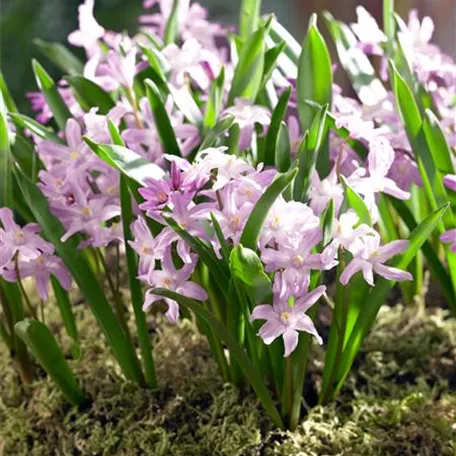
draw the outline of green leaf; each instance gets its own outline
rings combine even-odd
[[[250,37],[243,46],[235,70],[230,91],[228,97],[228,101],[227,105],[231,106],[236,98],[244,98],[250,100],[253,104],[258,94],[262,79],[264,66],[264,45],[265,29],[262,27],[250,36]]]
[[[46,325],[34,319],[25,319],[15,325],[15,329],[16,333],[28,347],[41,365],[71,402],[75,405],[81,405],[87,398],[79,386],[75,377],[54,337]]]
[[[234,122],[235,118],[231,115],[225,116],[208,132],[199,149],[199,151],[215,146],[216,141],[229,130],[232,126]]]
[[[285,172],[289,170],[291,165],[291,147],[289,130],[284,122],[281,123],[279,130],[276,141],[275,162],[275,166],[278,172]],[[286,189],[287,192],[290,189]]]
[[[242,0],[240,11],[239,24],[239,30],[240,36],[246,38],[250,36],[258,27],[261,7],[261,0]]]
[[[301,47],[294,37],[290,34],[288,30],[280,24],[277,20],[273,19],[271,23],[270,31],[270,35],[272,39],[275,43],[285,42],[286,46],[284,50],[284,53],[291,63],[296,66],[298,62],[301,51]],[[278,61],[281,66],[281,60],[286,56],[280,55]]]
[[[157,128],[158,133],[165,153],[174,155],[181,156],[181,152],[174,133],[169,117],[162,99],[156,86],[153,81],[149,80],[145,81],[147,95]]]
[[[439,280],[442,291],[450,303],[456,303],[456,299],[455,292],[451,284],[451,278],[439,258],[432,245],[428,240],[422,245],[422,251],[428,263],[428,265],[434,277]],[[413,214],[405,203],[402,201],[392,197],[388,197],[389,201],[390,201],[410,232],[416,229],[418,225]]]
[[[179,0],[174,0],[173,3],[164,32],[164,46],[177,42],[179,31],[178,27],[179,27],[178,17],[179,9]]]
[[[46,140],[50,140],[59,144],[65,144],[64,140],[55,134],[55,132],[49,128],[46,127],[34,120],[24,115],[16,113],[9,113],[9,116],[14,123],[19,127],[27,129],[40,138]]]
[[[80,353],[80,346],[79,336],[74,315],[68,293],[60,284],[58,280],[53,276],[51,276],[51,282],[54,293],[65,328],[68,335],[73,341],[74,345],[74,357],[79,359]]]
[[[403,79],[392,62],[390,62],[390,66],[393,77],[393,85],[397,106],[414,154],[429,203],[432,209],[435,210],[440,206],[448,202],[448,196],[441,177],[438,172],[429,146],[427,140],[421,116],[412,92]],[[454,220],[451,211],[447,211],[443,216],[443,224],[438,225],[441,232],[445,231],[445,227],[449,228],[453,228]],[[441,145],[441,140],[428,129],[428,135],[432,141],[432,145],[435,149],[436,144]],[[445,150],[435,150],[434,154],[446,154]]]
[[[145,377],[147,385],[151,388],[156,388],[157,384],[155,372],[154,360],[152,354],[152,348],[146,320],[146,315],[142,308],[143,304],[143,295],[140,281],[137,277],[138,273],[138,263],[136,254],[129,243],[133,238],[130,227],[134,219],[131,201],[131,197],[124,174],[120,178],[120,198],[122,213],[122,223],[126,256],[131,302],[133,307],[141,355],[144,366]]]
[[[117,170],[142,185],[144,185],[147,178],[160,179],[164,176],[164,171],[159,167],[151,162],[125,147],[108,144],[98,144],[91,140],[90,138],[84,137],[85,142],[89,145],[96,155]]]
[[[321,153],[323,143],[327,136],[328,130],[326,121],[326,117],[328,106],[326,105],[318,110],[308,131],[301,143],[298,149],[298,173],[294,182],[293,193],[295,201],[306,201],[309,188],[310,188],[311,177],[315,171],[318,162],[329,160],[329,156]],[[329,169],[329,162],[324,165],[324,169]]]
[[[282,53],[286,47],[286,43],[283,41],[275,46],[269,49],[265,52],[264,63],[264,67],[262,80],[259,91],[261,92],[262,88],[263,90],[270,79],[274,70],[275,70],[279,57]]]
[[[63,78],[69,83],[76,96],[83,106],[86,111],[93,107],[98,107],[98,114],[106,115],[116,104],[109,94],[105,92],[102,88],[93,82],[81,76],[67,76]]]
[[[266,166],[272,166],[275,164],[276,160],[275,156],[276,152],[277,139],[282,121],[284,117],[288,107],[288,103],[291,95],[291,87],[288,87],[283,93],[280,97],[279,101],[276,106],[272,114],[270,124],[266,138],[266,142],[265,155],[264,162]]]
[[[206,105],[206,109],[203,124],[206,129],[209,129],[214,127],[218,119],[223,102],[224,89],[225,83],[225,70],[223,66],[217,78],[212,81],[208,98]]]
[[[89,305],[105,335],[110,346],[123,372],[128,379],[141,383],[141,374],[138,361],[133,348],[128,342],[125,334],[115,316],[97,279],[94,275],[85,257],[77,247],[76,239],[70,239],[64,243],[60,240],[65,231],[60,221],[50,213],[48,202],[37,186],[32,183],[20,170],[16,169],[15,174],[24,198],[37,221],[41,226],[44,237],[55,246],[57,254],[61,257],[69,269],[81,292]]]
[[[217,219],[211,211],[211,218],[214,228],[215,233],[220,244],[222,254],[224,261],[228,264],[229,264],[230,252],[230,248],[224,236],[221,228],[219,223]]]
[[[380,308],[386,301],[387,295],[396,282],[381,278],[377,278],[375,288],[372,289],[366,300],[369,304],[362,307],[355,325],[344,350],[340,369],[337,375],[336,393],[340,390],[363,341],[373,324]],[[431,213],[410,235],[408,249],[398,258],[391,265],[405,271],[412,260],[435,229],[448,205],[446,205]]]
[[[3,97],[0,93],[0,109],[0,121],[0,207],[13,207],[12,180],[12,160],[11,153],[10,134],[6,117],[6,108],[3,104]]]
[[[29,178],[34,182],[36,181],[38,173],[44,166],[35,151],[35,146],[25,137],[20,134],[16,133],[13,144],[11,146],[14,159]]]
[[[235,338],[217,318],[211,313],[206,310],[203,306],[196,302],[170,290],[157,288],[153,290],[154,294],[168,298],[176,301],[193,312],[200,318],[205,321],[214,332],[218,338],[224,342],[230,351],[231,356],[235,359],[244,374],[245,378],[249,381],[262,404],[276,426],[283,429],[284,425],[271,396],[265,385],[262,377],[260,373],[255,367]]]
[[[276,200],[281,194],[290,184],[294,178],[297,172],[296,168],[284,173],[279,173],[257,202],[254,207],[248,219],[241,236],[240,243],[245,247],[254,250],[256,249],[259,236],[264,223],[271,208]]]
[[[17,107],[14,101],[8,88],[2,72],[0,70],[0,92],[3,97],[3,102],[6,108],[7,113],[8,112],[13,112],[13,113],[17,112]]]
[[[308,33],[303,43],[301,55],[299,60],[297,86],[298,104],[298,110],[303,133],[310,128],[317,111],[318,110],[306,103],[307,100],[313,101],[322,106],[326,105],[331,106],[332,94],[332,72],[330,56],[325,42],[316,25],[316,17],[314,14],[310,21]]]
[[[314,119],[319,110],[307,103],[308,99],[322,106],[327,105],[330,110],[332,98],[332,72],[330,56],[325,42],[316,25],[316,17],[314,14],[310,21],[309,29],[303,44],[301,55],[299,60],[297,84],[298,110],[301,126],[304,133],[311,128]],[[329,172],[329,143],[326,136],[322,142],[321,149],[319,153],[317,168],[321,177],[324,178]]]
[[[442,175],[451,174],[455,174],[456,171],[451,158],[452,154],[444,134],[437,118],[431,110],[427,109],[425,112],[423,127],[426,139],[430,149],[436,168]]]
[[[359,219],[359,224],[363,223],[368,225],[372,227],[372,220],[368,209],[364,201],[361,197],[348,183],[344,176],[341,175],[340,178],[344,187],[345,195],[345,199],[344,204],[350,208],[354,209]]]
[[[184,86],[178,89],[175,88],[171,85],[168,86],[171,95],[175,104],[188,121],[194,125],[198,126],[201,124],[203,117],[201,112],[199,108],[188,89],[186,86]]]
[[[253,304],[259,304],[268,302],[272,295],[272,286],[271,281],[264,271],[263,265],[259,257],[253,250],[246,248],[239,244],[231,251],[229,263],[232,276],[244,285],[249,292],[249,295],[253,296],[254,300]]]
[[[332,240],[333,234],[333,226],[335,214],[334,200],[332,198],[329,203],[321,217],[320,217],[323,235],[322,245],[325,246]]]
[[[152,48],[139,44],[138,45],[141,50],[147,58],[151,66],[155,71],[157,75],[164,81],[166,80],[166,75],[170,69],[169,64],[165,57],[163,55],[157,48],[153,47]]]
[[[394,0],[383,0],[383,16],[384,32],[387,37],[386,50],[387,57],[390,58],[392,57],[394,50],[394,44],[396,31],[394,13]]]
[[[325,11],[323,15],[332,38],[336,46],[338,56],[342,66],[347,74],[354,89],[362,103],[369,106],[373,105],[386,98],[387,93],[380,79],[376,76],[375,71],[368,58],[358,45],[358,41],[353,33],[348,26],[339,21],[335,20],[329,12]]]
[[[62,98],[54,81],[39,63],[38,61],[32,59],[32,65],[38,87],[45,97],[47,103],[52,112],[56,122],[60,129],[64,130],[66,125],[66,121],[72,116],[67,106]]]
[[[62,44],[58,43],[48,43],[40,39],[35,39],[33,42],[40,52],[53,63],[66,73],[77,75],[83,74],[84,66],[82,62]]]

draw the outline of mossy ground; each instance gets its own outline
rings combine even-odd
[[[311,408],[295,432],[283,432],[275,429],[251,393],[241,392],[221,381],[207,345],[190,320],[184,320],[177,327],[167,324],[161,316],[150,317],[150,329],[154,336],[156,365],[160,388],[158,392],[151,392],[124,381],[108,350],[91,314],[82,304],[75,307],[82,340],[83,358],[71,364],[92,401],[90,406],[82,410],[72,407],[44,374],[38,370],[38,378],[30,387],[21,386],[3,345],[0,350],[0,455],[158,455],[194,456],[277,455],[429,456],[454,456],[456,452],[456,323],[445,311],[434,308],[421,315],[400,305],[382,308],[376,325],[367,340],[343,391],[337,401],[329,406]],[[322,350],[315,348],[309,376],[309,388],[318,388],[322,364]],[[52,327],[67,353],[71,353],[70,343],[52,315],[47,315]]]

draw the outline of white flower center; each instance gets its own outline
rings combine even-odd
[[[298,268],[302,267],[302,266],[304,263],[304,258],[300,255],[298,254],[293,257],[292,262],[293,267]]]
[[[289,312],[285,311],[283,312],[281,312],[280,317],[283,323],[288,323],[290,319],[291,315]]]
[[[230,226],[233,231],[235,231],[239,229],[240,227],[241,218],[239,216],[235,216],[231,218],[230,222]]]
[[[16,243],[22,243],[24,241],[25,235],[23,231],[21,230],[20,230],[15,233]]]

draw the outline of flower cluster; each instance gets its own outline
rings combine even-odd
[[[27,277],[34,277],[37,292],[41,300],[46,301],[49,295],[49,283],[51,275],[55,276],[64,289],[69,289],[71,284],[71,277],[68,270],[60,258],[54,255],[55,249],[51,243],[47,242],[38,234],[41,230],[38,224],[30,223],[22,227],[15,223],[12,211],[7,208],[0,208],[0,220],[3,228],[0,228],[0,276],[8,281],[13,282]]]
[[[340,186],[340,193],[327,194],[323,202],[317,187],[310,189],[310,204],[278,198],[271,209],[260,235],[258,246],[265,271],[274,274],[274,306],[264,304],[253,310],[252,319],[264,318],[269,321],[259,332],[265,343],[270,343],[280,335],[284,336],[286,357],[295,349],[297,341],[296,330],[307,331],[319,338],[311,321],[304,313],[326,291],[323,285],[309,293],[311,270],[326,271],[336,267],[341,250],[351,253],[352,260],[339,278],[345,286],[357,271],[361,271],[369,285],[374,285],[373,272],[390,280],[400,281],[413,279],[409,273],[383,264],[407,248],[407,241],[395,241],[382,246],[379,234],[366,224],[361,224],[353,210],[338,211],[333,223],[332,240],[325,246],[321,245],[323,237],[319,214],[331,200],[340,209],[343,196],[342,184],[334,170],[334,186]],[[239,244],[242,232],[256,203],[275,177],[276,170],[252,166],[246,161],[233,155],[226,154],[222,147],[202,150],[192,164],[171,156],[165,157],[172,162],[170,175],[162,180],[150,179],[140,191],[145,200],[141,207],[149,217],[165,225],[168,219],[174,220],[185,231],[212,246],[220,256],[220,247],[210,215],[216,218],[225,239],[234,247]],[[160,298],[153,295],[153,288],[167,288],[194,299],[205,300],[207,295],[201,287],[189,279],[197,263],[196,254],[191,252],[187,243],[168,225],[156,238],[152,237],[144,220],[140,218],[132,226],[137,239],[132,244],[140,257],[140,278],[151,288],[147,292],[144,309]],[[390,179],[384,177],[390,165],[389,159],[377,145],[371,148],[369,173],[360,168],[347,180],[363,190],[364,198],[375,200],[376,193],[390,190]],[[169,321],[176,322],[178,315],[178,303],[167,299]],[[176,269],[175,262],[183,265]]]
[[[49,201],[52,212],[66,228],[62,241],[79,234],[79,247],[105,247],[113,243],[123,243],[119,194],[119,173],[96,156],[83,139],[84,134],[97,143],[111,143],[108,120],[121,129],[121,137],[128,148],[166,171],[164,179],[148,178],[140,192],[145,201],[135,211],[137,217],[131,227],[136,240],[129,242],[140,258],[138,276],[148,287],[144,304],[145,310],[161,298],[154,294],[154,288],[166,288],[200,301],[208,299],[207,293],[195,277],[199,261],[198,255],[169,225],[170,218],[188,233],[214,248],[220,257],[220,246],[211,218],[216,218],[226,240],[232,246],[238,245],[244,228],[253,208],[275,177],[276,171],[258,163],[258,140],[268,132],[274,107],[267,104],[256,104],[246,98],[234,98],[232,105],[227,102],[237,58],[228,51],[227,32],[219,25],[208,22],[206,11],[199,5],[182,0],[173,11],[173,2],[164,0],[145,0],[144,7],[153,11],[140,17],[143,30],[133,38],[105,30],[93,16],[94,0],[87,0],[79,8],[79,28],[67,38],[72,45],[84,48],[88,59],[82,74],[112,96],[114,106],[103,116],[96,107],[84,112],[66,83],[60,83],[59,92],[72,115],[58,141],[34,137],[39,155],[45,168],[39,172],[40,188]],[[339,87],[334,84],[332,110],[337,128],[344,128],[369,151],[367,160],[362,160],[346,142],[331,132],[329,138],[330,173],[324,177],[315,170],[310,177],[310,189],[305,203],[280,196],[273,206],[261,231],[257,248],[265,270],[273,278],[274,302],[262,304],[253,310],[252,319],[267,319],[259,334],[267,344],[283,334],[286,357],[296,348],[298,331],[307,331],[321,340],[305,312],[325,291],[324,285],[309,291],[311,272],[332,270],[344,259],[339,280],[345,286],[358,271],[369,285],[374,286],[374,273],[394,281],[412,280],[410,273],[384,264],[392,257],[407,250],[408,241],[398,240],[383,245],[376,223],[381,220],[377,204],[381,193],[402,200],[409,200],[411,187],[422,183],[410,144],[395,108],[393,95],[382,87],[376,89],[376,96],[360,93],[360,102],[343,96]],[[429,92],[441,117],[449,144],[455,143],[450,95],[456,88],[455,64],[430,43],[433,27],[429,17],[420,22],[413,12],[399,32],[401,44],[418,79]],[[190,119],[189,110],[203,111],[207,106],[212,83],[222,73],[225,80],[218,120],[231,117],[239,130],[235,156],[222,146],[198,151],[206,131]],[[156,117],[144,90],[138,90],[138,77],[148,69],[152,57],[154,69],[165,74],[168,89],[164,96],[164,106],[181,156],[168,155]],[[386,37],[366,10],[358,7],[358,22],[350,27],[359,40],[358,47],[367,55],[379,55],[383,62],[383,78],[387,78],[385,49]],[[285,75],[276,68],[269,83],[279,91],[291,87],[289,109],[284,119],[288,129],[292,166],[297,166],[297,149],[304,136],[294,111],[297,105],[296,74]],[[21,253],[23,275],[31,275],[33,266],[49,265],[49,271],[64,271],[59,277],[65,285],[66,270],[53,255],[49,244]],[[356,212],[347,205],[347,186],[361,196],[373,224],[361,223]],[[41,94],[29,94],[39,122],[48,122],[53,114]],[[14,280],[12,244],[3,233],[2,244],[9,246],[2,258],[3,276]],[[331,237],[324,241],[322,221],[330,202],[334,208]],[[177,18],[177,39],[167,45],[166,28],[172,14]],[[179,305],[166,297],[168,319],[175,323],[179,317]],[[146,217],[165,227],[154,237],[150,232]],[[450,229],[440,237],[456,249],[455,231]],[[450,190],[455,190],[454,175],[444,180]]]

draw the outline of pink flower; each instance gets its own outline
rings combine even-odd
[[[155,261],[163,258],[166,245],[161,242],[161,237],[154,238],[151,233],[144,218],[140,217],[132,223],[132,230],[134,234],[135,240],[129,242],[130,246],[139,254],[139,265],[138,272],[140,276],[149,277],[155,268]]]
[[[358,251],[364,247],[363,237],[367,235],[377,235],[376,231],[365,224],[359,224],[359,218],[353,210],[351,210],[339,216],[339,220],[334,220],[333,234],[332,232],[333,239],[322,253],[322,259],[325,263],[331,261],[337,254],[339,247],[342,247],[355,255]]]
[[[73,46],[82,47],[86,50],[88,56],[91,57],[100,50],[97,44],[98,40],[104,36],[105,29],[99,25],[93,15],[94,4],[94,0],[85,0],[85,2],[79,6],[78,10],[79,14],[79,29],[73,32],[68,36],[68,40]]]
[[[242,150],[251,147],[255,125],[258,124],[262,126],[264,133],[265,127],[270,124],[271,115],[268,109],[262,106],[254,105],[247,99],[237,98],[234,102],[234,106],[227,108],[223,113],[223,115],[231,115],[235,117],[234,122],[239,125],[240,131],[239,148]]]
[[[356,8],[357,18],[357,23],[350,24],[352,29],[360,41],[360,46],[363,51],[364,52],[369,55],[383,55],[381,44],[386,42],[387,38],[378,25],[376,21],[368,11],[363,6],[359,6]]]
[[[368,208],[374,221],[378,220],[378,211],[375,200],[376,193],[382,192],[393,196],[404,201],[410,197],[410,193],[403,190],[396,184],[396,182],[387,176],[395,158],[395,153],[388,140],[381,136],[375,136],[369,143],[368,168],[370,176],[364,177],[365,170],[361,168],[355,171],[348,179],[348,181],[355,191],[363,195]]]
[[[187,75],[203,90],[207,90],[212,80],[219,74],[221,66],[219,58],[210,51],[204,48],[193,38],[189,38],[180,48],[175,44],[170,44],[164,48],[162,52],[168,61],[171,69],[171,83],[178,88],[185,84]]]
[[[102,231],[102,223],[115,217],[120,215],[120,206],[117,204],[107,204],[108,197],[103,196],[90,198],[81,188],[77,183],[72,183],[72,187],[74,202],[72,205],[53,208],[53,212],[61,219],[67,229],[66,233],[62,236],[61,241],[64,242],[76,233],[81,232],[88,234],[94,241],[96,245],[101,241]]]
[[[71,275],[61,259],[54,255],[48,253],[44,253],[39,256],[28,261],[21,261],[19,264],[19,270],[20,278],[34,277],[36,286],[36,289],[41,300],[47,301],[49,296],[49,282],[51,274],[57,278],[63,288],[67,290],[71,287]],[[4,271],[4,276],[6,280],[13,282],[17,280],[16,270],[11,268]]]
[[[117,81],[120,85],[129,89],[133,87],[134,78],[136,73],[136,48],[132,47],[124,56],[118,51],[112,50],[108,51],[107,60],[107,64],[113,79]]]
[[[72,174],[76,168],[85,170],[90,160],[94,155],[86,143],[82,139],[82,131],[78,122],[71,118],[66,123],[65,134],[67,145],[59,144],[50,140],[41,141],[38,145],[38,152],[41,158],[46,164],[48,168],[59,165],[64,177],[69,170]]]
[[[268,345],[272,343],[276,338],[282,336],[284,343],[284,357],[288,357],[297,347],[299,336],[298,331],[304,331],[314,336],[319,344],[322,344],[322,340],[317,331],[311,319],[305,312],[314,304],[315,304],[324,292],[326,288],[325,286],[319,286],[314,290],[299,297],[293,305],[289,304],[288,299],[281,298],[279,293],[274,293],[274,302],[272,306],[267,304],[259,305],[254,308],[249,321],[260,319],[267,321],[259,330],[258,335],[262,338],[264,343]]]
[[[181,294],[189,298],[203,301],[208,299],[206,291],[199,285],[194,282],[188,280],[193,272],[196,262],[196,258],[192,258],[192,262],[185,265],[180,269],[176,269],[172,259],[171,248],[167,248],[162,263],[162,269],[153,271],[149,275],[148,284],[155,288],[166,288]],[[177,323],[179,319],[179,306],[177,302],[168,298],[163,298],[155,294],[153,289],[149,289],[146,293],[145,301],[142,310],[146,311],[157,301],[163,299],[168,305],[168,309],[166,313],[168,320],[172,323]]]
[[[216,182],[213,187],[214,190],[220,190],[233,179],[237,179],[246,174],[252,173],[254,172],[254,168],[244,160],[237,157],[237,156],[224,153],[226,147],[222,147],[218,148],[211,148],[200,152],[200,156],[204,158],[201,163],[202,167],[209,171],[212,170],[217,170],[217,175]]]
[[[317,172],[314,172],[311,177],[310,200],[310,206],[316,215],[320,215],[325,209],[331,200],[333,200],[336,214],[338,212],[344,198],[344,194],[342,185],[338,183],[338,179],[336,167],[334,167],[330,173],[325,179],[321,180]]]
[[[235,201],[235,186],[231,185],[224,188],[221,199],[223,203],[223,209],[216,212],[218,221],[219,221],[224,237],[232,240],[234,244],[238,244],[248,218],[254,206],[248,202],[238,206]]]
[[[37,258],[43,253],[52,253],[54,249],[52,245],[46,242],[37,234],[40,230],[39,224],[30,223],[22,227],[15,223],[12,212],[8,207],[0,208],[0,220],[3,226],[0,230],[0,270],[11,262],[18,252],[21,261],[32,260]]]
[[[359,250],[354,256],[352,260],[343,271],[340,277],[340,282],[345,286],[350,281],[351,277],[359,271],[362,271],[364,278],[369,285],[374,286],[373,274],[374,272],[388,280],[397,281],[413,280],[412,275],[408,272],[383,264],[389,259],[394,256],[405,251],[408,246],[408,240],[401,240],[393,241],[383,246],[380,246],[380,240],[379,236],[368,236],[363,237],[364,248]]]
[[[323,265],[321,259],[321,255],[312,253],[312,249],[322,240],[322,231],[318,228],[306,233],[296,245],[279,245],[278,250],[268,248],[262,249],[261,258],[265,266],[266,273],[281,270],[283,279],[283,285],[281,293],[287,294],[300,295],[303,289],[308,288],[310,277],[310,271],[323,269]],[[335,263],[328,265],[328,269],[334,266]]]

